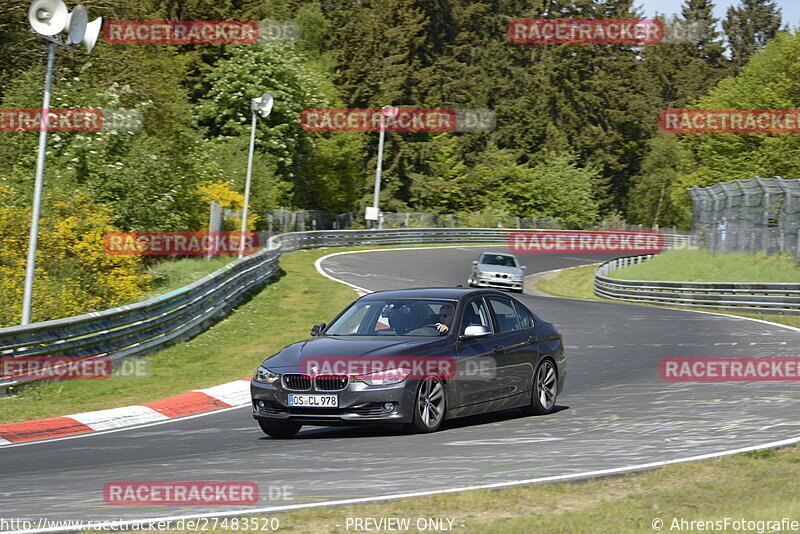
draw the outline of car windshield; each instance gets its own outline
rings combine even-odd
[[[517,263],[515,258],[511,256],[498,254],[484,254],[481,259],[479,263],[484,264],[511,267],[518,267]]]
[[[446,335],[452,323],[455,301],[440,299],[385,299],[377,300],[358,300],[329,326],[324,335],[339,336],[426,336],[433,337]]]

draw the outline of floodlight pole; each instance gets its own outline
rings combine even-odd
[[[378,215],[378,219],[375,223],[380,230],[382,225],[381,226],[379,211],[380,187],[382,168],[383,149],[385,133],[385,116],[381,115],[380,122],[380,128],[378,149],[376,173],[374,188],[374,200],[373,205],[374,209]]]
[[[243,258],[244,252],[244,243],[247,224],[247,215],[249,203],[250,190],[254,152],[254,148],[257,120],[257,111],[255,106],[251,105],[252,120],[251,125],[251,134],[250,138],[248,159],[246,180],[244,202],[241,226],[241,230],[238,259]]]
[[[242,259],[244,255],[244,247],[251,182],[254,153],[254,149],[257,120],[257,115],[261,115],[264,119],[271,113],[273,102],[273,97],[269,92],[265,92],[260,97],[251,99],[250,106],[252,117],[247,170],[243,211],[241,227],[239,253],[238,258]]]
[[[48,56],[43,103],[40,121],[40,130],[34,187],[34,191],[32,211],[32,220],[30,229],[24,285],[21,325],[26,325],[30,323],[33,288],[38,237],[38,232],[45,162],[48,126],[48,119],[54,66],[57,44],[49,41],[48,48]]]
[[[397,109],[390,105],[386,105],[381,108],[380,128],[378,150],[376,172],[374,191],[374,196],[373,207],[377,217],[376,224],[378,229],[382,229],[382,219],[380,215],[379,205],[380,197],[380,188],[382,169],[383,150],[385,135],[385,125],[387,116],[397,116]]]

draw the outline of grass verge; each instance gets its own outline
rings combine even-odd
[[[418,520],[439,519],[446,528],[452,522],[451,530],[467,534],[592,533],[638,534],[657,531],[658,519],[664,532],[689,531],[740,532],[745,530],[732,524],[706,524],[704,528],[677,527],[682,519],[686,521],[765,521],[786,518],[800,521],[800,501],[797,497],[800,477],[800,447],[792,447],[779,450],[764,450],[705,461],[674,465],[643,473],[581,482],[542,484],[494,490],[478,490],[356,505],[298,510],[270,515],[248,516],[261,526],[266,518],[277,518],[281,531],[301,534],[363,532],[355,527],[354,519],[409,518],[411,526],[406,532],[423,532],[415,525]],[[752,526],[750,532],[780,532],[791,531],[766,524]],[[219,528],[209,531],[222,533],[230,531]],[[390,531],[374,527],[372,531]],[[233,528],[229,518],[228,529]]]
[[[540,279],[536,284],[537,289],[543,292],[560,297],[607,302],[622,302],[614,300],[600,298],[594,295],[593,290],[594,273],[596,266],[578,266],[561,271],[550,277]],[[712,308],[704,308],[669,306],[667,307],[699,311],[706,311],[769,321],[800,328],[800,316],[738,312],[727,310],[716,310]],[[626,304],[657,306],[653,304],[626,302]],[[621,270],[614,272],[615,276],[620,276]],[[656,257],[643,265],[660,258]],[[631,279],[626,272],[625,279]]]
[[[136,301],[143,301],[181,288],[210,274],[235,260],[236,256],[215,256],[208,260],[203,257],[183,258],[176,261],[161,261],[148,267],[145,274],[153,277],[150,291]]]
[[[614,271],[614,277],[629,280],[649,280],[703,282],[726,282],[797,283],[800,279],[800,269],[790,255],[775,255],[735,253],[712,254],[705,250],[673,250],[658,255],[646,262]]]

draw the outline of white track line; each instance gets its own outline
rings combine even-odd
[[[335,256],[342,255],[378,252],[428,249],[451,248],[470,248],[479,247],[483,248],[488,247],[507,246],[507,244],[500,244],[482,245],[478,244],[473,246],[471,245],[432,246],[401,247],[397,248],[384,248],[354,251],[347,251],[332,253],[322,257],[316,260],[314,265],[318,273],[332,281],[346,285],[358,291],[362,291],[366,293],[372,293],[373,291],[363,288],[334,277],[330,275],[322,269],[321,264],[324,260]]]

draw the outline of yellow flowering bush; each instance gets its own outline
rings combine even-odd
[[[151,277],[144,275],[141,257],[106,254],[103,245],[104,233],[116,231],[110,211],[80,193],[69,196],[59,191],[45,197],[40,222],[31,319],[35,322],[71,316],[121,305],[137,298],[149,290]],[[30,208],[14,206],[4,200],[12,193],[6,188],[0,188],[0,327],[20,324],[22,299],[31,216]]]
[[[221,181],[206,184],[200,187],[200,192],[207,202],[215,201],[225,208],[229,208],[235,210],[242,210],[244,205],[244,195],[235,191],[230,188],[229,184]],[[228,217],[224,224],[225,230],[237,230],[241,228],[241,218],[235,215]],[[247,230],[252,231],[255,229],[260,217],[252,211],[252,204],[249,210],[247,225]]]

